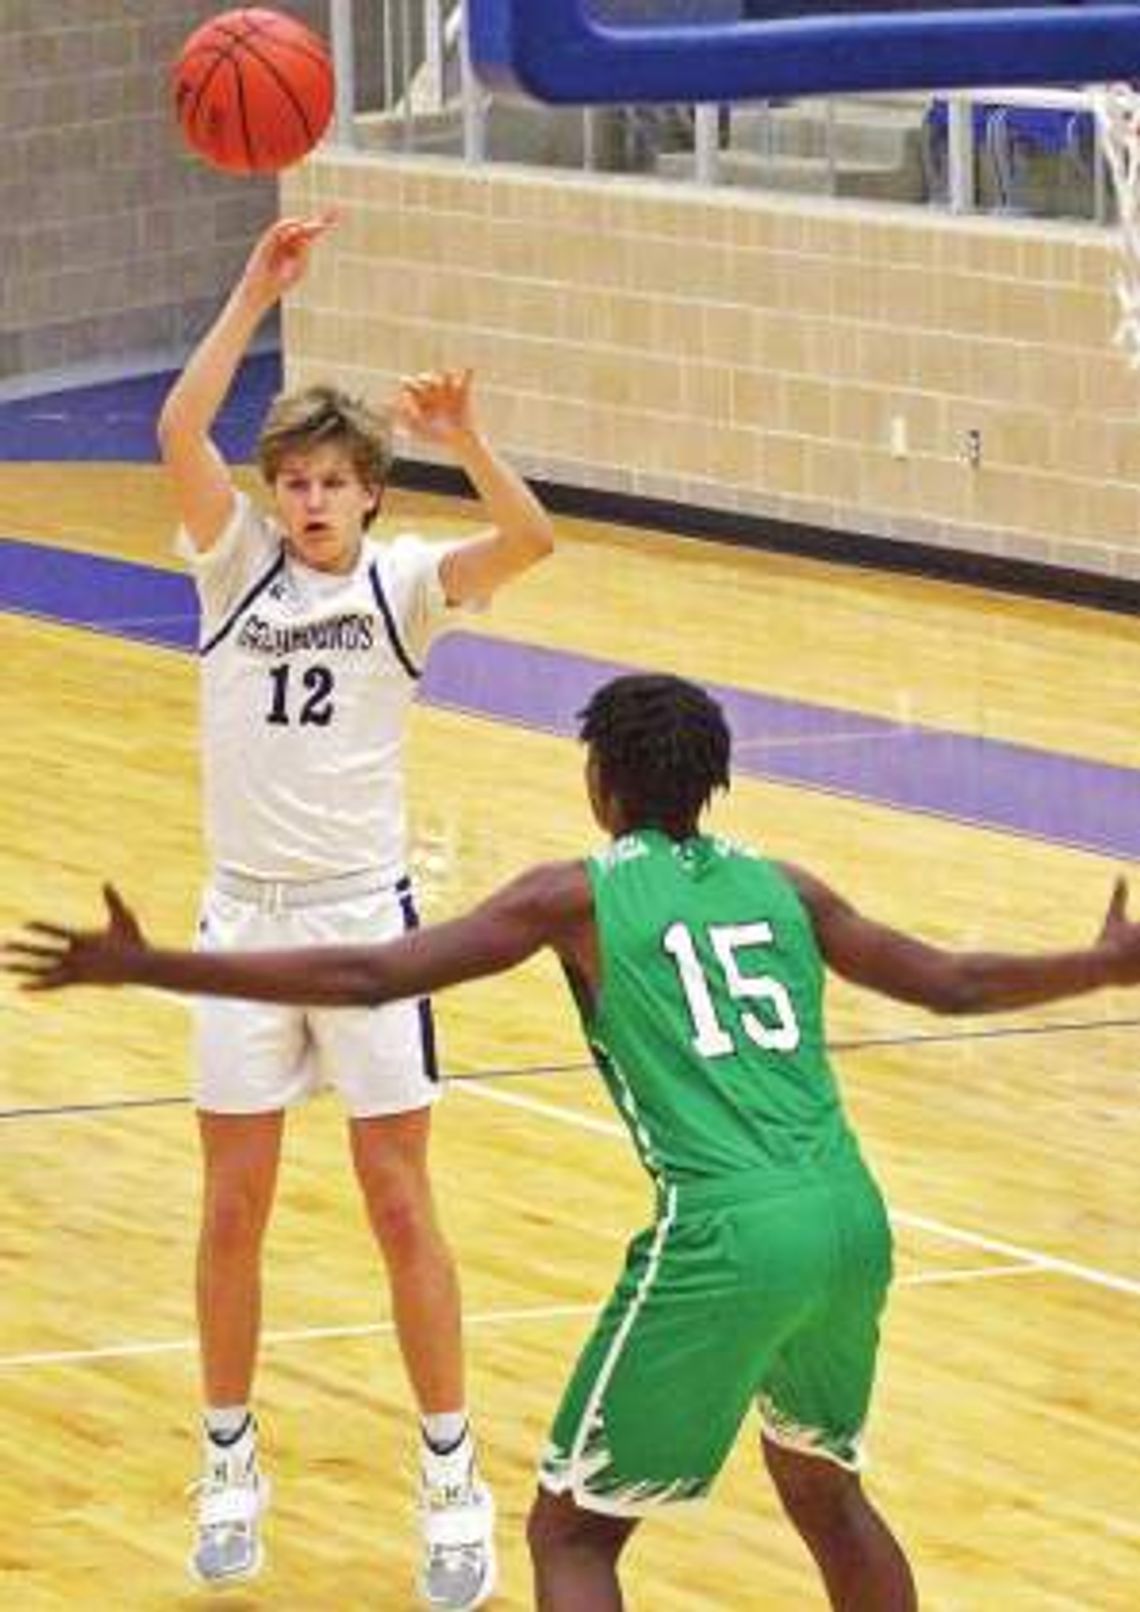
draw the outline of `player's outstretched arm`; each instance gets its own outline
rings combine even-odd
[[[208,434],[258,326],[269,309],[305,276],[312,246],[336,221],[331,213],[314,217],[284,219],[270,226],[260,237],[222,311],[195,350],[164,402],[158,421],[158,438],[163,462],[173,482],[181,520],[196,547],[208,550],[222,533],[232,513],[234,495],[229,471]]]
[[[413,932],[389,944],[224,954],[156,949],[149,946],[135,918],[111,886],[103,887],[110,921],[102,930],[79,930],[37,921],[3,947],[3,966],[29,990],[44,991],[80,984],[104,985],[143,984],[176,992],[317,1005],[371,1005],[404,997],[424,995],[458,982],[506,971],[549,944],[561,949],[570,943],[593,909],[588,877],[579,862],[539,866],[511,882],[468,913],[452,921]]]
[[[1100,933],[1090,946],[1065,952],[1022,954],[952,951],[934,946],[867,918],[818,879],[791,866],[787,870],[807,906],[826,963],[844,978],[890,997],[920,1005],[940,1014],[984,1013],[1020,1008],[1059,1000],[1106,987],[1140,984],[1140,926],[1127,917],[1127,884],[1121,877],[1115,882]]]
[[[452,605],[491,597],[498,588],[554,551],[555,535],[550,517],[525,481],[492,447],[477,425],[472,399],[472,370],[430,372],[404,379],[392,407],[393,417],[415,439],[446,448],[465,472],[475,488],[492,531],[452,550],[441,563],[440,575],[446,597]]]

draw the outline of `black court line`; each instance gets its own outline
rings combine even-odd
[[[164,1096],[149,1098],[127,1099],[109,1099],[92,1102],[6,1108],[0,1111],[0,1120],[10,1120],[48,1117],[77,1116],[88,1114],[100,1115],[111,1112],[125,1112],[129,1110],[187,1106],[190,1100],[188,1096]]]
[[[169,1107],[188,1107],[192,1103],[189,1094],[184,1095],[129,1099],[111,1099],[89,1102],[15,1107],[0,1109],[0,1121],[47,1117],[73,1117]],[[539,1065],[479,1071],[461,1075],[443,1075],[444,1084],[460,1084],[466,1081],[478,1081],[584,1072],[595,1068],[590,1061],[576,1061],[568,1064]]]
[[[828,1052],[841,1055],[890,1048],[961,1045],[978,1042],[1092,1033],[1108,1030],[1140,1028],[1140,1018],[1128,1017],[1081,1021],[1061,1021],[1044,1025],[1015,1025],[964,1031],[917,1032],[836,1040],[828,1044]],[[187,1095],[31,1106],[0,1109],[0,1121],[53,1117],[74,1117],[170,1107],[189,1107],[192,1099]],[[479,1070],[460,1075],[442,1075],[443,1084],[474,1083],[567,1074],[594,1073],[595,1067],[590,1059],[571,1062]]]
[[[963,1031],[919,1031],[897,1035],[875,1036],[836,1041],[828,1044],[828,1051],[843,1054],[878,1048],[968,1043],[982,1041],[1037,1037],[1140,1027],[1140,1018],[1128,1017],[1085,1021],[1062,1021],[1041,1025],[1014,1025]]]

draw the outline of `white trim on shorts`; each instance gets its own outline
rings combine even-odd
[[[623,1316],[584,1405],[577,1431],[564,1460],[539,1467],[538,1485],[552,1494],[570,1494],[579,1508],[613,1516],[643,1517],[665,1506],[697,1502],[707,1497],[707,1490],[697,1494],[678,1494],[676,1485],[646,1493],[641,1485],[632,1485],[628,1490],[597,1494],[589,1486],[596,1471],[607,1463],[604,1454],[596,1450],[592,1457],[586,1452],[600,1420],[599,1409],[628,1341],[629,1336],[657,1278],[663,1252],[677,1217],[677,1187],[667,1186],[644,1272]]]
[[[762,1392],[756,1398],[755,1403],[761,1426],[762,1436],[777,1447],[807,1457],[827,1461],[843,1470],[857,1474],[865,1470],[869,1463],[861,1430],[853,1437],[854,1457],[848,1460],[825,1444],[825,1435],[817,1429],[782,1416],[770,1395]]]

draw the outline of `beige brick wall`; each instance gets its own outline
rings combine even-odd
[[[169,90],[169,66],[191,28],[224,6],[208,0],[0,0],[0,394],[37,377],[91,366],[127,370],[144,358],[178,353],[200,332],[241,263],[255,232],[274,215],[277,203],[276,181],[239,179],[215,173],[186,153],[172,124]],[[325,28],[327,0],[292,0],[289,8]]]
[[[333,374],[373,394],[386,394],[402,372],[443,363],[475,365],[487,424],[527,470],[565,483],[1140,578],[1140,381],[1113,346],[1115,247],[1110,235],[1092,227],[881,208],[751,193],[686,190],[645,182],[329,153],[286,179],[286,209],[340,203],[345,216],[319,272],[288,310],[286,336],[291,379]],[[906,457],[891,454],[892,421],[904,421]],[[966,432],[981,432],[981,464],[966,462]]]

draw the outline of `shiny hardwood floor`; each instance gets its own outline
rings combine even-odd
[[[1140,1090],[1136,1077],[1140,999],[1120,992],[998,1021],[938,1021],[836,986],[831,1020],[849,1104],[897,1214],[900,1260],[871,1435],[873,1491],[912,1550],[926,1608],[960,1612],[1140,1607],[1140,1431],[1130,1393],[1140,1325]],[[199,1601],[184,1577],[196,1393],[189,1280],[196,1200],[196,1149],[185,1093],[185,1014],[160,996],[83,994],[33,1003],[0,985],[0,1129],[5,1227],[0,1335],[0,1606],[14,1609],[190,1607]],[[489,635],[1139,769],[1140,633],[1130,619],[563,520],[561,552],[478,624]],[[593,1082],[554,966],[543,960],[441,1000],[445,1066],[457,1078],[437,1120],[434,1168],[465,1278],[473,1404],[502,1513],[503,1609],[530,1605],[522,1528],[536,1456],[559,1385],[648,1197],[612,1114]],[[260,1407],[276,1490],[269,1571],[227,1606],[333,1612],[413,1606],[412,1428],[381,1282],[351,1185],[337,1108],[323,1101],[294,1118],[271,1239]],[[194,665],[188,656],[24,616],[0,615],[0,932],[32,913],[83,918],[104,875],[113,876],[164,938],[190,933],[199,877]],[[781,783],[742,778],[715,816],[719,826],[816,870],[867,909],[946,943],[1032,946],[1071,943],[1095,930],[1116,864],[1109,858],[1024,836]],[[522,865],[592,844],[575,745],[548,733],[424,706],[416,712],[409,755],[416,862],[429,916],[452,912]],[[748,1435],[709,1506],[646,1526],[629,1555],[628,1594],[636,1612],[795,1612],[824,1602],[767,1489]],[[170,511],[155,471],[141,466],[0,466],[0,535],[168,566]],[[394,523],[462,530],[470,506],[403,494],[388,509]]]

